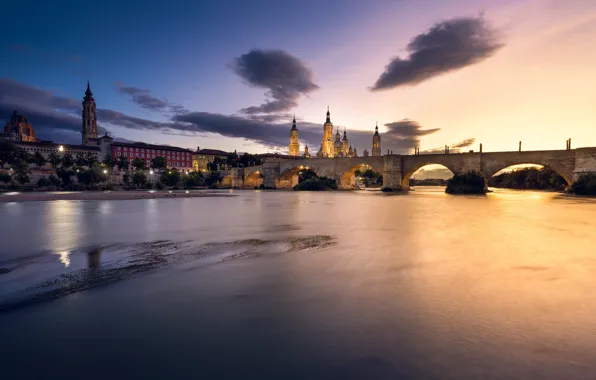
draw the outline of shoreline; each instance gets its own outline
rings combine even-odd
[[[159,191],[153,190],[147,190],[143,191],[92,191],[70,192],[65,191],[49,192],[0,192],[0,203],[13,202],[47,201],[66,200],[86,201],[103,200],[133,200],[137,199],[190,198],[224,197],[235,196],[226,191],[188,190],[188,192],[184,190],[178,190],[174,191],[164,190]]]

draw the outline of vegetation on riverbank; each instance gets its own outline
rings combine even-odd
[[[578,195],[596,195],[596,174],[584,174],[579,177],[577,181],[572,184],[569,189],[569,192]]]
[[[299,183],[293,187],[293,190],[300,191],[316,191],[335,190],[338,188],[336,180],[331,178],[322,176],[318,176],[314,171],[310,169],[302,170],[298,175]]]
[[[546,167],[540,168],[531,167],[500,174],[489,179],[487,184],[492,187],[502,188],[519,189],[546,190],[561,191],[565,190],[567,183],[561,176],[554,171]]]
[[[366,171],[357,170],[354,174],[358,182],[362,183],[366,187],[380,187],[383,182],[383,176],[378,172],[371,169],[364,170]]]
[[[485,194],[487,191],[485,184],[484,177],[480,174],[474,171],[470,171],[463,174],[457,174],[447,181],[446,193],[451,194]]]

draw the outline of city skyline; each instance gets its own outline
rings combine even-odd
[[[596,59],[589,49],[590,38],[596,30],[596,5],[571,0],[563,6],[554,1],[454,1],[448,6],[435,1],[432,8],[413,1],[378,1],[365,8],[354,2],[283,4],[258,0],[251,9],[240,3],[190,5],[176,4],[165,10],[152,3],[142,12],[126,5],[108,5],[88,18],[81,16],[91,10],[64,6],[74,23],[61,26],[45,15],[45,4],[30,10],[27,19],[36,26],[24,31],[17,28],[18,20],[9,18],[2,49],[14,58],[0,63],[0,118],[4,123],[15,109],[30,118],[40,138],[67,142],[80,141],[80,106],[87,79],[96,97],[99,130],[120,139],[195,148],[202,147],[258,153],[272,149],[286,152],[294,113],[300,135],[300,151],[306,142],[315,153],[320,142],[326,109],[329,104],[334,125],[348,130],[350,141],[358,150],[371,149],[375,122],[379,122],[383,152],[405,153],[416,145],[424,152],[448,145],[463,149],[475,149],[482,142],[485,150],[516,150],[519,139],[527,149],[561,149],[568,136],[579,146],[596,145],[593,129],[596,75],[591,71]],[[181,14],[174,28],[158,23],[163,12]],[[119,33],[122,20],[130,22],[126,36]]]

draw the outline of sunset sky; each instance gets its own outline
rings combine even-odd
[[[416,144],[424,151],[450,146],[476,150],[481,141],[485,151],[516,150],[521,139],[525,149],[565,149],[565,139],[572,138],[573,147],[596,145],[596,0],[445,0],[205,1],[172,1],[167,3],[154,1],[138,2],[116,1],[94,2],[66,1],[38,2],[34,1],[12,2],[3,6],[2,59],[0,63],[0,121],[5,122],[14,108],[29,117],[40,138],[64,142],[80,142],[80,105],[88,79],[97,102],[99,125],[116,138],[151,143],[252,152],[287,151],[292,115],[296,115],[302,145],[307,140],[312,154],[318,150],[328,104],[333,124],[346,129],[356,149],[370,149],[376,121],[382,134],[382,149],[405,153]]]

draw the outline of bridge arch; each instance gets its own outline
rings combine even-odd
[[[284,170],[280,173],[279,182],[279,188],[293,188],[298,182],[298,177],[299,173],[303,170],[312,170],[318,174],[317,168],[307,165],[298,165],[289,167]]]
[[[263,176],[260,171],[254,171],[245,176],[243,183],[244,188],[249,189],[253,189],[260,186],[263,182]]]
[[[229,173],[228,175],[224,176],[219,183],[219,188],[232,188],[232,177]]]
[[[350,166],[346,171],[345,168],[339,179],[339,183],[338,184],[340,187],[346,189],[355,187],[355,174],[358,170],[362,171],[371,170],[375,171],[383,175],[383,169],[380,170],[376,167],[367,163],[360,163],[351,167]]]
[[[521,169],[524,167],[537,167],[546,168],[551,170],[556,173],[563,178],[566,184],[566,187],[570,186],[573,182],[573,172],[567,173],[568,172],[565,168],[557,167],[557,165],[550,165],[542,163],[534,162],[528,162],[512,163],[508,162],[501,165],[496,166],[494,165],[485,169],[483,173],[487,182],[491,178],[496,176],[504,172],[508,169],[515,169],[515,167],[519,167]]]
[[[403,173],[401,185],[403,190],[408,190],[410,187],[410,180],[413,175],[418,171],[423,168],[429,166],[434,166],[443,168],[449,170],[454,176],[458,171],[454,168],[450,167],[442,163],[437,162],[433,160],[428,161],[424,161],[417,164],[409,168],[405,171]]]

